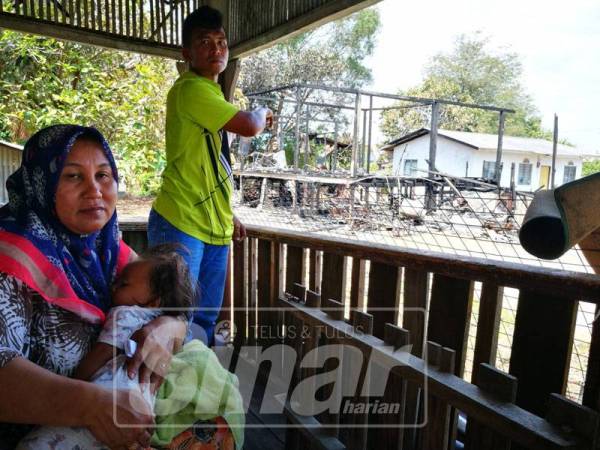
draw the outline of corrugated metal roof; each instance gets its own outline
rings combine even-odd
[[[13,149],[22,151],[23,150],[23,146],[9,142],[1,140],[0,141],[0,146],[11,148]]]
[[[530,153],[545,155],[551,155],[553,150],[553,145],[552,141],[542,139],[519,137],[504,135],[503,140],[503,151]],[[480,150],[497,150],[498,136],[493,134],[466,132],[438,129],[438,135],[460,142]],[[557,155],[562,156],[584,157],[593,156],[600,156],[598,153],[580,150],[576,147],[562,144],[558,144],[557,149]],[[429,133],[429,129],[423,128],[391,142],[383,148],[389,150],[398,145],[412,140]]]

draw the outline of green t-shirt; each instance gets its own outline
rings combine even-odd
[[[240,110],[225,100],[219,84],[190,71],[181,75],[170,90],[167,99],[166,128],[166,156],[167,164],[163,174],[162,187],[152,207],[176,228],[209,244],[216,245],[228,245],[233,233],[233,215],[231,205],[232,182],[231,168],[221,151],[221,139],[219,130]]]

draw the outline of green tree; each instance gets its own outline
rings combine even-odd
[[[593,159],[595,160],[585,161],[583,163],[583,167],[582,174],[583,176],[587,176],[595,173],[600,172],[600,159]]]
[[[22,143],[33,133],[42,127],[58,123],[76,123],[95,126],[105,135],[115,153],[121,177],[130,192],[146,194],[158,188],[160,172],[164,166],[164,115],[166,91],[176,76],[176,71],[172,62],[164,59],[137,55],[4,30],[0,34],[0,96],[3,100],[0,109],[0,138]]]
[[[516,53],[491,49],[489,38],[478,33],[473,36],[460,35],[455,42],[454,49],[449,53],[441,53],[432,58],[425,69],[424,80],[420,85],[398,93],[407,96],[442,99],[474,104],[500,106],[516,110],[515,114],[506,114],[505,134],[517,136],[551,138],[550,132],[543,130],[541,124],[541,119],[530,97],[526,92],[521,82],[522,66],[519,57]],[[476,109],[442,105],[440,113],[439,127],[453,130],[489,133],[496,133],[498,129],[498,114]],[[389,110],[382,113],[382,131],[386,137],[391,140],[421,127],[428,127],[430,122],[430,107],[416,107],[412,108]]]

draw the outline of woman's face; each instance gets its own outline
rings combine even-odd
[[[117,184],[108,160],[104,154],[101,144],[92,140],[78,139],[74,144],[65,162],[57,187],[55,208],[59,221],[71,231],[78,234],[89,234],[101,230],[110,219],[115,211],[117,196]]]

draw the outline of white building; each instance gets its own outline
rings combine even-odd
[[[489,134],[451,131],[439,129],[435,164],[437,171],[459,177],[474,177],[488,179],[493,179],[497,152],[498,136],[494,134]],[[506,136],[503,139],[501,186],[509,188],[511,179],[511,164],[515,165],[515,182],[517,190],[534,191],[542,187],[549,188],[552,157],[553,142],[540,139]],[[380,150],[393,152],[392,174],[396,176],[420,177],[427,176],[430,140],[428,129],[422,128],[391,142]],[[555,176],[555,187],[582,176],[583,158],[599,155],[584,154],[576,148],[568,145],[558,144],[557,149]]]

